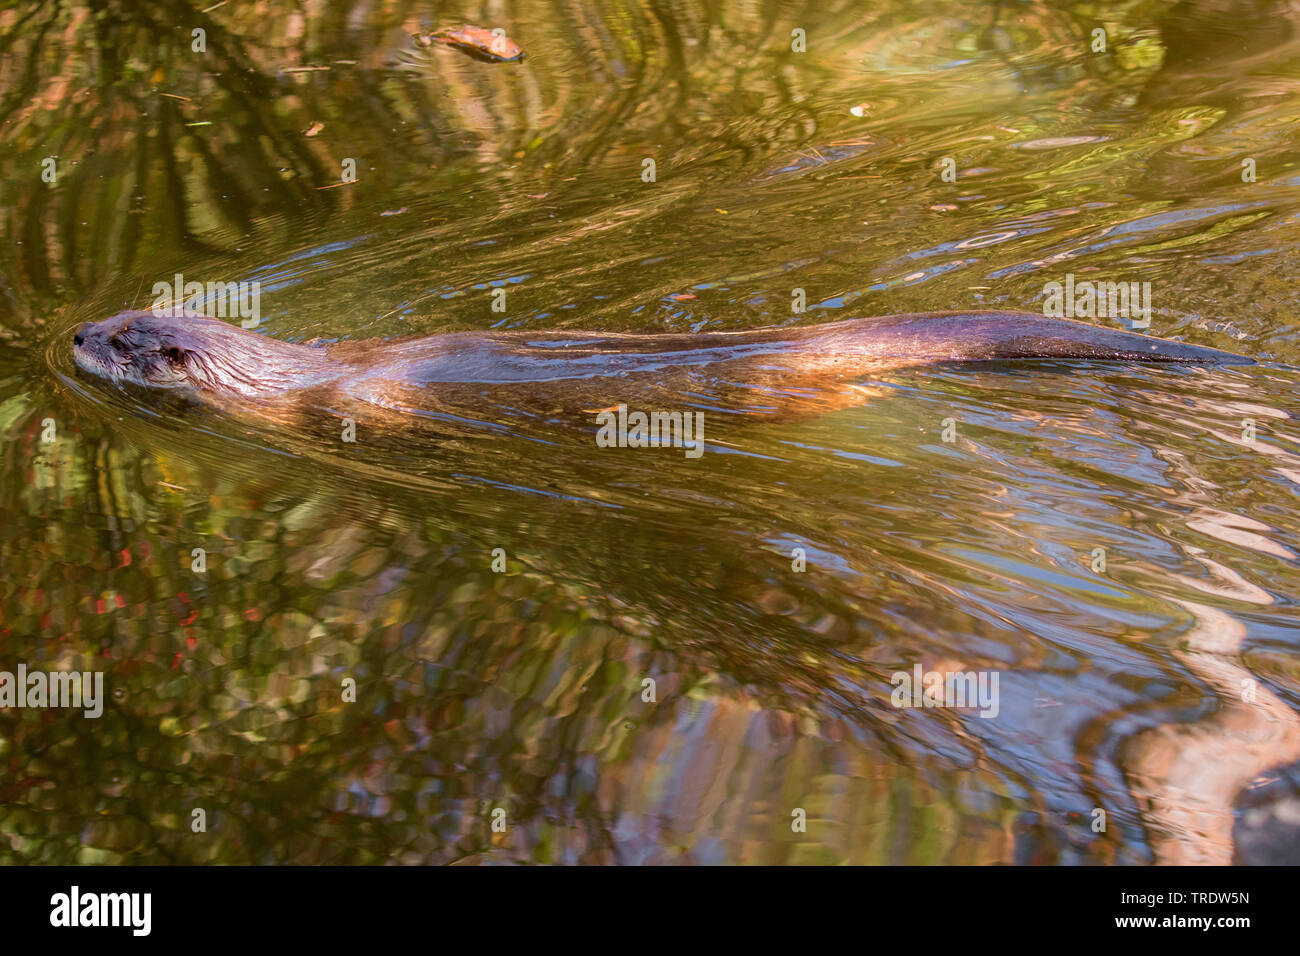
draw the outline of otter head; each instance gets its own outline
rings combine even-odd
[[[83,370],[110,380],[160,388],[202,387],[191,373],[193,336],[187,335],[176,319],[159,319],[149,312],[125,312],[98,322],[81,324],[74,334],[74,360]]]
[[[74,333],[74,360],[82,370],[118,383],[127,382],[154,388],[186,388],[198,391],[252,395],[265,394],[314,383],[327,365],[321,350],[277,341],[209,317],[171,316],[145,311],[127,311],[98,322],[81,324]]]

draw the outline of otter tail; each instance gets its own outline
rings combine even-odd
[[[864,367],[894,366],[998,360],[1037,359],[1193,363],[1229,365],[1255,364],[1251,359],[1225,351],[1181,343],[1077,321],[1022,312],[939,312],[896,315],[848,321],[806,328],[805,346],[839,355],[839,361],[852,365],[856,357]]]

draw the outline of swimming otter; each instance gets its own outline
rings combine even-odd
[[[839,389],[853,377],[915,365],[996,360],[1035,359],[1232,364],[1253,364],[1250,359],[1230,353],[1024,312],[935,312],[854,319],[812,326],[774,327],[735,332],[647,334],[511,331],[443,334],[424,338],[342,343],[324,348],[282,342],[212,318],[159,316],[147,311],[128,311],[75,330],[74,359],[83,370],[110,380],[166,389],[187,388],[202,397],[230,400],[314,399],[314,403],[337,408],[343,398],[403,411],[440,405],[457,395],[469,398],[513,390],[546,391],[555,405],[557,396],[579,396],[584,405],[622,399],[635,380],[637,387],[699,392],[715,385],[762,396]]]

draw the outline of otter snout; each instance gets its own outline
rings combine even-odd
[[[75,346],[81,346],[84,342],[90,323],[83,322],[75,330],[73,338]]]

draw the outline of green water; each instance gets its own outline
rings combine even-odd
[[[0,709],[0,859],[5,862],[236,863],[447,862],[1096,863],[1300,861],[1294,830],[1279,823],[1300,796],[1300,508],[1296,267],[1300,234],[1300,24],[1286,3],[481,2],[184,3],[75,2],[7,6],[0,26],[0,669],[103,670],[109,699],[97,720],[69,710]],[[506,328],[640,332],[739,329],[929,309],[1041,308],[1048,281],[1150,282],[1152,334],[1245,353],[1260,365],[1218,369],[1088,365],[916,368],[870,379],[861,405],[786,421],[710,423],[708,451],[598,447],[588,434],[537,423],[410,439],[365,432],[348,445],[121,391],[75,372],[71,328],[136,304],[177,273],[195,281],[260,282],[263,334],[299,342]],[[998,712],[892,706],[891,675],[922,670],[997,673]],[[501,27],[529,53],[522,63],[492,64],[410,42],[411,32],[469,23]]]

